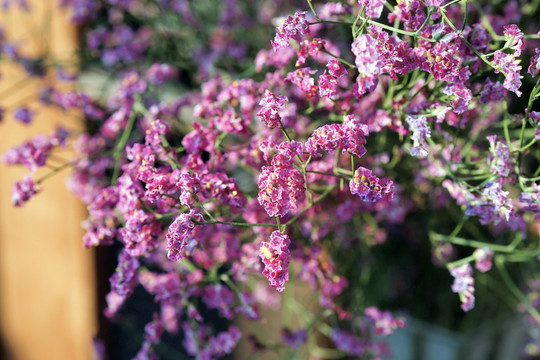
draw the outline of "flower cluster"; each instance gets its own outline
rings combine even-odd
[[[308,23],[306,19],[306,11],[302,12],[297,12],[292,16],[288,16],[281,27],[276,28],[276,35],[273,41],[271,41],[273,47],[275,51],[281,48],[289,46],[289,39],[300,40],[300,35],[307,34],[309,31],[309,27]]]
[[[116,82],[106,91],[84,88],[84,81],[75,82],[76,71],[63,69],[46,53],[34,58],[1,33],[2,59],[18,64],[26,75],[43,84],[35,102],[0,107],[0,117],[13,119],[17,127],[27,129],[41,120],[41,108],[52,107],[67,115],[82,114],[87,118],[83,132],[59,129],[49,136],[38,135],[3,154],[4,164],[25,166],[29,173],[12,188],[12,204],[21,207],[39,192],[51,175],[72,167],[69,188],[87,205],[88,217],[84,222],[83,247],[108,246],[118,260],[104,312],[111,319],[122,320],[123,306],[144,291],[155,301],[136,359],[157,358],[167,334],[179,334],[186,354],[198,359],[217,359],[230,354],[243,336],[259,351],[271,349],[301,358],[324,332],[336,347],[328,355],[379,358],[390,355],[384,339],[404,326],[404,319],[372,305],[388,304],[422,318],[455,319],[452,308],[442,317],[429,306],[418,306],[420,300],[455,296],[444,283],[453,277],[452,291],[459,294],[464,312],[472,310],[476,301],[488,312],[503,306],[489,306],[480,288],[476,300],[473,261],[478,273],[490,271],[494,260],[506,283],[485,276],[476,286],[504,286],[514,280],[504,267],[535,264],[538,260],[538,220],[540,216],[539,155],[540,115],[538,111],[540,58],[539,34],[524,34],[538,25],[533,16],[517,8],[515,1],[486,8],[471,0],[466,10],[457,1],[403,0],[392,6],[381,0],[354,0],[338,2],[226,0],[217,7],[211,0],[118,0],[112,1],[60,0],[86,32],[80,70],[92,76],[96,67]],[[261,308],[289,308],[298,324],[283,323],[279,339],[267,339],[230,324],[238,316],[266,325]],[[305,282],[318,307],[314,315],[302,299],[291,306],[292,297],[281,295]],[[429,270],[430,253],[435,266],[446,266],[450,273]],[[521,301],[518,280],[510,293]],[[528,73],[522,72],[522,60],[531,58]],[[62,151],[67,148],[76,155],[67,161]],[[25,0],[3,2],[25,8]]]
[[[351,194],[357,194],[362,200],[367,202],[386,201],[392,200],[393,196],[393,182],[387,178],[379,178],[374,175],[372,171],[363,167],[360,167],[355,170],[354,176],[349,183]]]
[[[283,217],[291,211],[297,208],[297,203],[304,194],[305,186],[304,178],[302,174],[294,165],[294,156],[299,156],[302,151],[302,147],[300,143],[295,143],[283,142],[278,144],[276,149],[278,153],[274,155],[271,162],[271,166],[263,166],[258,182],[259,190],[258,199],[259,203],[266,211],[269,216],[278,216]]]
[[[475,293],[473,273],[472,267],[467,263],[460,266],[450,269],[450,273],[454,278],[454,282],[452,286],[452,291],[459,294],[462,304],[461,308],[465,311],[470,311],[474,306],[475,302],[474,291]]]
[[[277,231],[273,231],[268,242],[262,242],[259,249],[259,255],[265,267],[263,273],[270,282],[270,285],[280,292],[284,290],[284,285],[289,279],[289,274],[290,252],[289,250],[290,240],[288,236]]]

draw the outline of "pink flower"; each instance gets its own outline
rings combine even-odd
[[[301,91],[305,93],[308,98],[314,97],[316,95],[318,88],[316,84],[315,86],[314,79],[310,76],[318,71],[314,70],[308,67],[303,67],[305,68],[298,69],[294,71],[287,74],[286,80],[289,81],[298,87]]]
[[[289,15],[282,26],[276,29],[276,34],[274,39],[271,43],[274,50],[290,46],[289,45],[289,39],[299,40],[301,35],[309,33],[309,25],[305,17],[306,13],[305,11],[303,12],[296,12],[293,18]]]
[[[176,262],[182,259],[184,256],[183,252],[187,245],[189,240],[191,240],[195,229],[195,223],[191,220],[193,218],[200,222],[204,221],[203,215],[191,211],[187,214],[180,214],[169,227],[167,235],[167,257],[172,261]]]
[[[372,306],[365,309],[365,314],[368,319],[373,322],[375,326],[374,333],[379,334],[386,336],[393,334],[398,328],[403,328],[405,325],[405,321],[401,318],[394,318],[389,311],[381,311],[376,307]]]
[[[494,253],[493,251],[486,247],[482,247],[484,248],[477,248],[473,254],[476,260],[476,264],[475,265],[476,269],[482,272],[486,272],[490,270],[492,266],[492,260]]]
[[[374,90],[378,83],[378,76],[381,72],[382,64],[379,58],[379,53],[376,40],[368,34],[362,34],[356,38],[352,45],[352,51],[355,56],[355,64],[359,74],[357,78],[357,96],[360,96],[367,92],[370,92]]]
[[[364,6],[365,6],[366,16],[375,19],[380,17],[384,6],[385,0],[358,0],[358,4]]]
[[[349,183],[351,194],[357,194],[363,201],[370,202],[374,202],[382,200],[388,201],[393,198],[393,183],[390,179],[386,178],[379,179],[377,176],[373,175],[372,171],[363,167],[359,167],[355,172],[353,177]]]
[[[298,54],[298,59],[296,63],[297,67],[304,65],[305,61],[307,60],[308,56],[315,57],[321,53],[321,50],[323,50],[325,45],[325,41],[319,38],[315,38],[310,41],[305,39],[301,44],[300,50],[295,52]]]
[[[24,203],[31,199],[32,197],[36,195],[38,191],[36,188],[36,183],[32,180],[31,175],[27,174],[22,181],[16,182],[13,186],[12,190],[11,199],[13,205],[18,207],[22,207]]]
[[[279,112],[285,108],[285,103],[288,99],[284,96],[278,95],[277,96],[268,90],[266,90],[264,96],[259,103],[261,107],[259,111],[257,112],[257,116],[261,117],[264,123],[270,128],[275,128],[280,126],[281,117]]]
[[[514,50],[514,56],[519,57],[524,47],[524,36],[522,32],[517,25],[513,24],[504,26],[504,37],[506,41],[505,48],[508,48]]]
[[[259,177],[258,184],[260,190],[258,196],[259,203],[266,211],[269,216],[278,216],[283,217],[291,210],[296,208],[297,201],[303,193],[305,189],[304,184],[304,179],[302,173],[291,164],[286,166],[263,166],[262,171]]]
[[[496,51],[494,54],[493,63],[500,68],[495,70],[495,73],[499,73],[501,70],[505,75],[504,88],[515,93],[518,97],[521,96],[521,91],[518,90],[521,86],[521,80],[522,76],[520,74],[522,67],[519,63],[519,60],[515,56],[505,53],[501,51]]]
[[[528,68],[528,73],[533,77],[537,75],[540,70],[540,48],[535,48],[535,54],[531,57],[530,64]]]
[[[271,233],[270,242],[262,242],[259,251],[259,255],[265,267],[263,273],[270,282],[270,285],[280,292],[284,291],[284,285],[289,279],[289,274],[288,269],[290,261],[290,252],[288,248],[290,243],[289,237],[277,230],[276,230]]]

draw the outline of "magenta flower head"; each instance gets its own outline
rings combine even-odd
[[[296,12],[294,17],[289,15],[282,26],[276,29],[276,34],[274,39],[271,43],[274,50],[275,51],[281,48],[288,47],[289,45],[289,39],[293,39],[299,41],[301,34],[307,34],[309,31],[309,25],[305,17],[306,13],[305,11],[303,12]]]
[[[259,251],[259,255],[265,267],[263,273],[270,282],[270,285],[280,292],[284,291],[284,285],[289,279],[289,274],[288,269],[290,261],[290,253],[289,248],[290,240],[288,236],[277,230],[271,233],[270,242],[262,242]]]
[[[519,60],[514,56],[503,52],[498,50],[499,51],[495,51],[494,56],[492,62],[500,68],[494,71],[498,74],[501,70],[505,75],[505,80],[503,84],[504,88],[515,93],[519,98],[522,93],[519,89],[521,86],[521,80],[522,76],[520,74],[522,67]]]
[[[530,64],[528,68],[528,72],[531,76],[535,77],[538,73],[540,70],[540,47],[536,47],[538,48],[535,48],[535,54],[531,57]],[[540,30],[538,33],[538,37],[540,38]]]
[[[176,262],[180,260],[184,257],[184,249],[193,235],[196,224],[191,220],[194,219],[199,222],[204,222],[202,214],[194,213],[193,210],[188,213],[180,214],[169,227],[167,235],[167,257],[172,261]]]
[[[36,184],[28,173],[23,180],[15,183],[12,190],[11,200],[13,205],[18,207],[22,207],[24,203],[31,199],[35,195],[37,194],[38,190],[36,190]]]
[[[507,48],[514,50],[514,56],[519,57],[524,47],[524,35],[517,25],[511,24],[504,26],[504,37],[506,41],[505,46]]]
[[[405,322],[403,318],[399,317],[393,317],[389,311],[380,311],[376,306],[372,306],[365,309],[365,314],[367,319],[374,324],[375,328],[374,329],[374,334],[381,334],[384,336],[388,336],[394,333],[398,328],[402,328],[405,326]]]
[[[270,129],[275,128],[280,126],[281,117],[279,112],[285,108],[285,102],[288,100],[287,97],[280,95],[276,95],[266,89],[264,96],[259,103],[261,107],[257,114]]]
[[[371,170],[361,167],[360,167],[355,171],[354,176],[349,183],[351,194],[357,194],[364,202],[374,202],[382,200],[390,201],[393,197],[393,183],[390,179],[386,178],[381,179],[374,175]]]
[[[486,247],[482,247],[484,248],[477,248],[473,254],[476,260],[475,267],[478,270],[482,272],[486,272],[490,270],[492,266],[492,260],[494,253],[493,251]]]
[[[358,96],[360,96],[367,92],[372,92],[378,84],[378,76],[381,71],[382,65],[376,39],[367,34],[359,35],[352,45],[351,49],[355,57],[355,64],[359,74],[357,78]]]
[[[366,16],[375,19],[380,17],[384,6],[385,0],[358,0],[358,4],[364,6],[365,6]]]

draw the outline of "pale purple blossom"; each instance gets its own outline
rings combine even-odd
[[[409,148],[409,150],[412,156],[426,157],[428,155],[426,139],[431,137],[431,129],[427,124],[427,120],[425,116],[417,116],[407,116],[406,120],[409,125],[409,128],[412,133],[411,138],[413,142],[413,146]]]
[[[454,293],[458,293],[462,304],[461,306],[464,311],[468,311],[474,308],[475,299],[474,295],[475,291],[474,284],[473,271],[471,266],[468,262],[464,264],[456,267],[451,268],[450,271],[451,274],[454,278],[454,282],[451,288]]]
[[[293,39],[299,41],[301,35],[307,34],[309,31],[309,25],[306,19],[306,11],[302,12],[297,12],[292,16],[288,16],[281,27],[276,28],[276,34],[274,39],[271,43],[274,50],[289,46],[289,39]]]
[[[480,248],[476,249],[472,256],[474,256],[476,261],[475,266],[475,268],[481,272],[486,272],[490,270],[492,266],[492,260],[494,253],[493,251],[486,247],[482,247],[484,248]]]
[[[380,58],[376,40],[368,34],[362,34],[356,38],[351,47],[352,51],[355,56],[355,63],[358,72],[357,83],[358,88],[357,91],[357,95],[360,96],[367,92],[372,92],[378,84],[378,77],[381,71],[382,65]]]

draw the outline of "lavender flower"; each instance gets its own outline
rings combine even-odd
[[[37,184],[32,180],[31,175],[27,174],[23,180],[15,183],[12,190],[11,197],[11,201],[14,206],[21,207],[29,200],[38,193],[36,186]]]
[[[412,133],[411,138],[413,141],[413,146],[408,149],[413,157],[414,156],[426,157],[428,153],[426,149],[427,147],[426,139],[431,137],[431,130],[427,124],[427,119],[423,116],[409,116],[405,119],[409,125],[409,128]]]
[[[452,291],[459,294],[462,304],[461,306],[464,311],[468,311],[474,308],[475,299],[474,294],[475,290],[474,285],[474,279],[472,276],[473,272],[472,268],[468,262],[463,265],[456,267],[450,269],[451,275],[455,278],[452,287]]]

